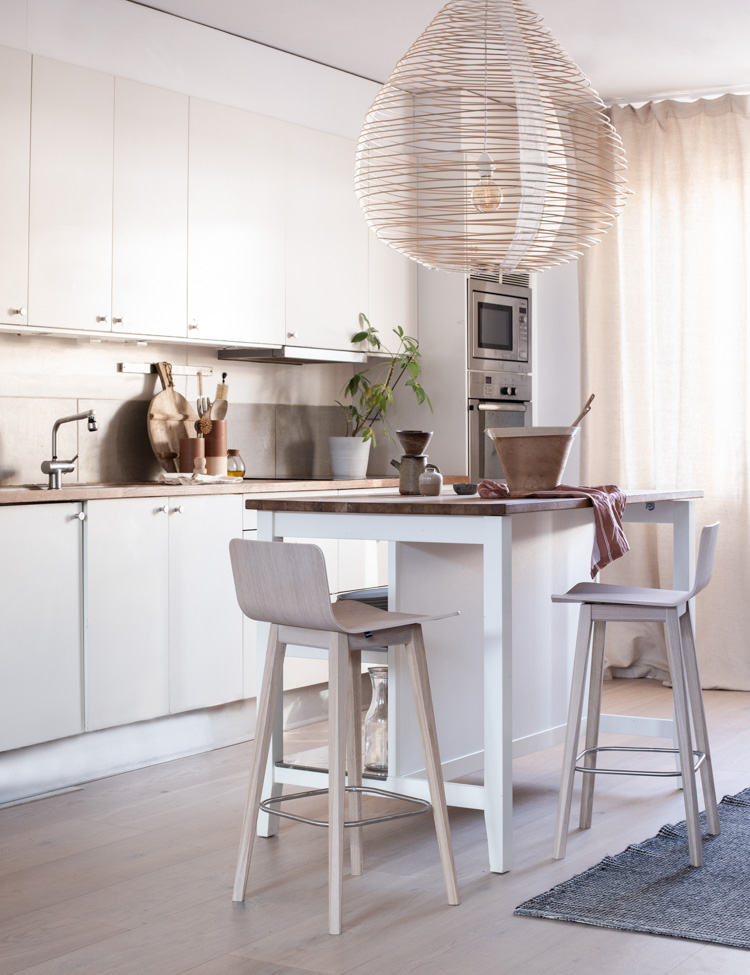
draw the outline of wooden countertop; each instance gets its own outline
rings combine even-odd
[[[531,512],[559,510],[592,506],[588,499],[576,498],[532,499],[482,499],[477,495],[467,497],[445,492],[438,497],[400,496],[396,490],[392,493],[373,495],[338,495],[292,498],[268,498],[248,499],[245,507],[255,510],[370,514],[406,514],[478,516],[501,516]],[[643,490],[627,492],[628,504],[669,500],[687,500],[704,497],[701,489],[681,490]]]
[[[397,491],[398,477],[349,480],[322,480],[244,479],[235,483],[227,482],[184,484],[168,484],[160,482],[139,482],[96,484],[77,484],[69,481],[60,490],[50,490],[41,485],[25,486],[0,486],[0,504],[14,504],[64,502],[125,498],[193,496],[225,494],[258,494],[312,491],[370,490],[380,488],[392,488]],[[454,477],[446,480],[455,481],[466,480],[466,478]]]

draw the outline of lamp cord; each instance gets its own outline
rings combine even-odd
[[[487,100],[488,64],[487,24],[488,12],[488,0],[485,0],[484,23],[484,137],[483,150],[486,155],[487,148],[487,137],[488,123]]]

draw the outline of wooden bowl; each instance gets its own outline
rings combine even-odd
[[[492,439],[505,474],[509,490],[513,496],[554,489],[560,484],[569,453],[579,427],[568,427],[489,428],[486,433]]]

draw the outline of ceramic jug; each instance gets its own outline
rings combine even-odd
[[[441,491],[443,482],[442,474],[437,466],[429,463],[418,479],[419,493],[426,496],[435,495],[439,495]]]
[[[420,495],[419,481],[420,475],[424,472],[427,458],[426,454],[419,455],[406,455],[402,456],[401,461],[392,460],[391,464],[399,470],[399,493],[402,495]]]

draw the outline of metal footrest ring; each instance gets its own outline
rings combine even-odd
[[[423,814],[433,807],[429,801],[404,795],[381,789],[365,786],[346,786],[345,791],[396,799],[419,806],[420,808],[407,811],[353,821],[344,822],[344,827],[358,827]],[[265,799],[259,803],[259,808],[269,814],[316,826],[329,827],[328,821],[311,819],[281,810],[273,807],[283,802],[328,794],[329,790],[325,788]]]
[[[576,764],[575,771],[590,774],[607,774],[636,775],[660,777],[678,777],[683,774],[681,770],[669,771],[659,771],[587,767]],[[653,753],[653,752],[675,754],[679,754],[679,748],[656,747],[612,746],[600,746],[582,750],[576,757],[576,762],[580,761],[586,755],[607,751]],[[691,753],[697,758],[692,770],[696,772],[706,757],[705,753],[695,750]]]

